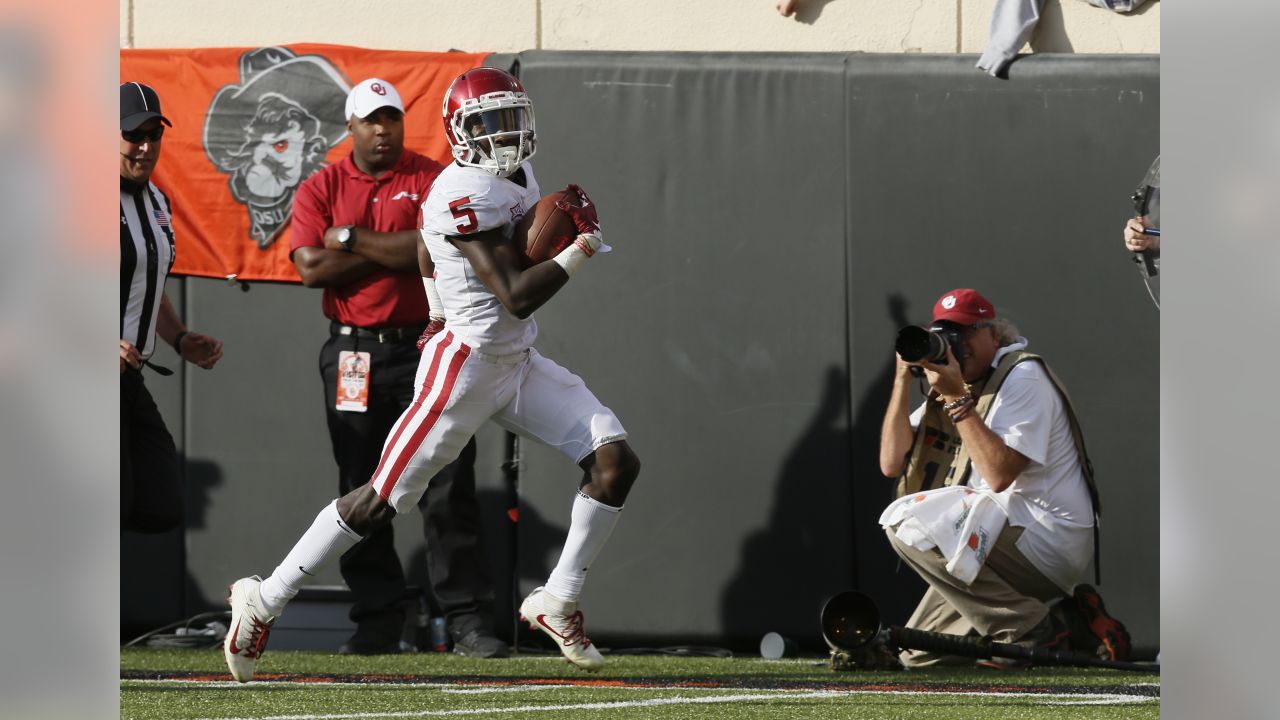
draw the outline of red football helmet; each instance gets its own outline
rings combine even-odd
[[[532,104],[520,82],[511,74],[495,68],[482,67],[467,71],[456,78],[445,95],[442,113],[446,136],[452,148],[453,158],[462,165],[479,168],[499,177],[508,177],[536,152],[536,137]]]

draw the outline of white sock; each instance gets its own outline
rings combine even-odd
[[[545,591],[557,598],[568,601],[577,601],[590,565],[607,540],[616,524],[622,508],[605,505],[579,491],[574,501],[571,516],[571,522],[561,555],[545,586]]]
[[[297,595],[302,585],[321,571],[330,561],[344,553],[362,539],[339,516],[336,499],[320,511],[312,525],[302,536],[271,575],[261,583],[259,590],[266,610],[273,615],[278,616],[287,602]]]

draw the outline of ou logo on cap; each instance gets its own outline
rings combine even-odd
[[[386,95],[386,88],[379,83],[374,83],[370,85],[370,90],[375,93],[382,96]]]
[[[953,295],[947,295],[941,302],[942,308],[949,310],[955,307],[956,301],[956,297]]]

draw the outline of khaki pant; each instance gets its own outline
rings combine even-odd
[[[1035,568],[1014,545],[1024,529],[1010,526],[1006,522],[985,563],[971,585],[966,586],[945,569],[946,560],[937,549],[920,551],[900,541],[895,534],[896,527],[886,530],[889,541],[896,553],[930,585],[906,625],[910,628],[949,634],[991,636],[996,642],[1012,642],[1019,639],[1044,619],[1049,613],[1049,604],[1065,596],[1062,590]],[[905,666],[912,667],[940,664],[973,664],[973,659],[938,654],[926,651],[906,650],[899,656]]]

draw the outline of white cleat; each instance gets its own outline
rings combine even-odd
[[[566,661],[592,672],[599,670],[604,664],[604,658],[585,635],[583,628],[583,615],[577,608],[577,602],[565,601],[555,597],[545,591],[542,586],[533,590],[520,606],[520,617],[533,629],[540,630],[556,642]]]
[[[243,683],[253,679],[257,662],[264,651],[270,629],[276,618],[267,614],[264,608],[259,589],[262,580],[257,576],[238,579],[230,586],[228,599],[232,612],[230,628],[224,642],[224,657],[230,671],[235,680]]]

